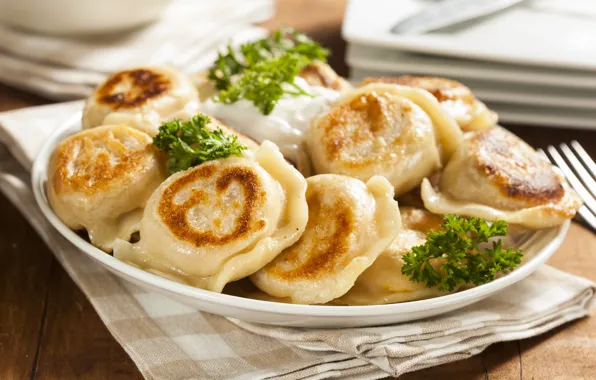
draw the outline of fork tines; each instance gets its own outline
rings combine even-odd
[[[572,141],[570,146],[564,143],[559,144],[559,150],[552,145],[547,147],[547,153],[539,148],[538,153],[555,165],[563,172],[569,183],[577,192],[584,202],[584,205],[578,212],[587,224],[596,230],[596,218],[595,214],[596,210],[596,180],[596,164],[580,144],[576,141]]]

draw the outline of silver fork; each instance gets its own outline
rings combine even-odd
[[[595,196],[596,192],[596,164],[594,161],[577,141],[573,141],[568,145],[562,142],[559,146],[560,153],[554,146],[550,145],[546,149],[548,154],[540,149],[538,151],[543,157],[558,167],[563,172],[569,183],[577,192],[584,202],[584,205],[578,212],[587,224],[596,230],[596,200]],[[563,157],[567,158],[567,162]]]

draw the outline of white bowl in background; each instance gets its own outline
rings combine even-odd
[[[165,8],[172,0],[0,0],[0,21],[9,25],[44,34],[59,34],[80,35],[101,34],[115,32],[129,29],[149,23],[159,18]]]
[[[32,171],[32,186],[36,201],[49,222],[68,240],[81,250],[80,254],[88,256],[117,276],[150,291],[155,291],[173,299],[206,312],[237,319],[268,324],[317,328],[374,326],[409,321],[434,316],[458,309],[483,299],[525,278],[545,263],[561,244],[569,227],[569,221],[558,227],[526,233],[518,244],[524,251],[526,257],[524,263],[514,271],[489,283],[449,295],[423,300],[395,304],[363,306],[336,306],[298,305],[255,300],[207,291],[172,281],[144,271],[119,260],[95,247],[64,225],[54,213],[48,203],[45,190],[49,157],[55,145],[67,135],[80,131],[82,125],[77,121],[62,126],[46,142],[35,160]]]

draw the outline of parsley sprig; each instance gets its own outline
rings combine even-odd
[[[294,84],[293,79],[307,66],[316,60],[325,62],[329,52],[305,35],[297,32],[290,28],[282,28],[263,39],[244,44],[240,48],[240,54],[236,53],[230,45],[224,52],[220,52],[216,61],[209,71],[209,78],[220,92],[214,100],[229,104],[244,99],[253,102],[265,116],[271,113],[279,100],[285,94],[292,96],[309,95],[306,91]]]
[[[185,122],[175,119],[160,126],[158,135],[154,137],[153,144],[165,152],[168,156],[168,170],[170,175],[211,160],[228,157],[234,155],[239,156],[248,148],[237,141],[237,136],[224,133],[219,127],[212,131],[206,127],[212,121],[207,115],[199,114]]]
[[[423,283],[428,287],[438,286],[440,290],[451,291],[464,284],[469,283],[478,285],[493,281],[498,272],[506,272],[513,269],[521,263],[523,253],[519,250],[510,248],[504,249],[502,240],[492,241],[492,247],[481,249],[478,245],[488,242],[491,237],[506,236],[507,232],[507,224],[504,220],[492,223],[480,218],[466,218],[455,215],[446,215],[440,231],[432,232],[428,234],[425,244],[413,247],[409,253],[403,256],[404,264],[401,271],[413,281]]]
[[[305,66],[306,58],[302,56],[290,54],[284,54],[269,61],[262,61],[257,63],[244,73],[235,84],[221,91],[218,96],[218,101],[230,104],[242,99],[250,100],[264,115],[270,114],[279,100],[285,93],[294,96],[304,95],[311,96],[301,88],[293,83],[293,79],[298,75],[301,69]]]

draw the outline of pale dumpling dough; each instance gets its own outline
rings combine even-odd
[[[292,303],[307,304],[318,304],[325,303],[346,293],[353,285],[359,275],[368,268],[396,237],[401,227],[400,215],[397,203],[393,198],[393,189],[386,179],[376,176],[365,183],[354,178],[340,175],[317,175],[307,179],[308,187],[306,195],[309,213],[306,229],[298,242],[286,249],[268,265],[251,276],[251,280],[258,288],[272,296],[290,299]]]
[[[362,83],[364,85],[371,83],[390,83],[421,88],[431,93],[440,103],[444,108],[457,122],[463,131],[479,130],[489,128],[495,126],[498,121],[498,117],[496,113],[488,109],[485,104],[477,99],[469,88],[457,81],[439,77],[413,76],[406,75],[397,77],[375,77],[365,78]]]
[[[115,257],[149,271],[198,287],[220,293],[227,283],[250,275],[271,261],[285,248],[297,241],[307,224],[308,209],[305,197],[306,181],[302,175],[286,162],[276,146],[266,140],[256,152],[246,152],[244,157],[231,157],[207,162],[188,170],[179,172],[169,177],[153,194],[147,204],[140,227],[140,241],[133,245],[123,241],[117,241],[114,251]]]
[[[336,73],[327,63],[319,61],[315,61],[306,67],[300,72],[299,76],[306,80],[307,83],[312,86],[318,86],[337,91],[343,93],[352,89],[350,83]]]
[[[165,174],[149,135],[135,129],[124,126],[101,126],[90,130],[86,130],[69,137],[58,144],[51,157],[48,172],[47,194],[49,202],[57,216],[71,229],[86,229],[93,244],[106,251],[111,251],[115,238],[128,240],[133,232],[137,231],[147,199],[165,178]]]
[[[441,167],[442,155],[447,158],[455,151],[462,138],[462,132],[454,121],[439,104],[435,98],[426,91],[416,88],[387,84],[371,84],[349,92],[328,111],[312,121],[306,141],[314,170],[317,174],[328,173],[348,175],[365,181],[375,175],[385,176],[395,188],[396,197],[419,185],[422,180]]]
[[[148,66],[135,68],[118,72],[112,75],[103,83],[87,98],[83,112],[82,123],[83,129],[109,124],[125,124],[143,131],[152,136],[157,135],[159,126],[164,122],[179,117],[178,113],[188,114],[197,113],[198,107],[198,93],[192,81],[176,69],[164,66]]]
[[[210,117],[211,121],[207,126],[208,130],[215,130],[218,128],[222,130],[225,134],[237,136],[237,141],[247,147],[248,150],[252,151],[256,151],[260,146],[256,141],[233,128],[232,128],[221,121],[213,117]],[[189,119],[196,114],[191,115],[181,115],[180,119],[184,121]]]
[[[486,130],[467,133],[463,143],[444,169],[439,182],[439,191],[435,190],[429,181],[425,179],[421,187],[421,194],[425,207],[432,212],[439,214],[456,214],[484,218],[488,220],[504,220],[510,223],[533,229],[553,227],[561,224],[574,216],[582,204],[581,200],[557,170],[531,147],[516,136],[501,127],[497,127]]]
[[[405,207],[400,207],[403,228],[393,242],[377,259],[371,266],[358,277],[354,286],[343,296],[333,301],[334,304],[347,305],[369,305],[395,303],[422,299],[445,295],[450,292],[441,291],[436,287],[428,288],[422,283],[413,282],[406,276],[401,273],[403,262],[402,257],[411,251],[411,248],[425,243],[427,234],[431,231],[438,231],[443,221],[442,217],[421,209]]]

